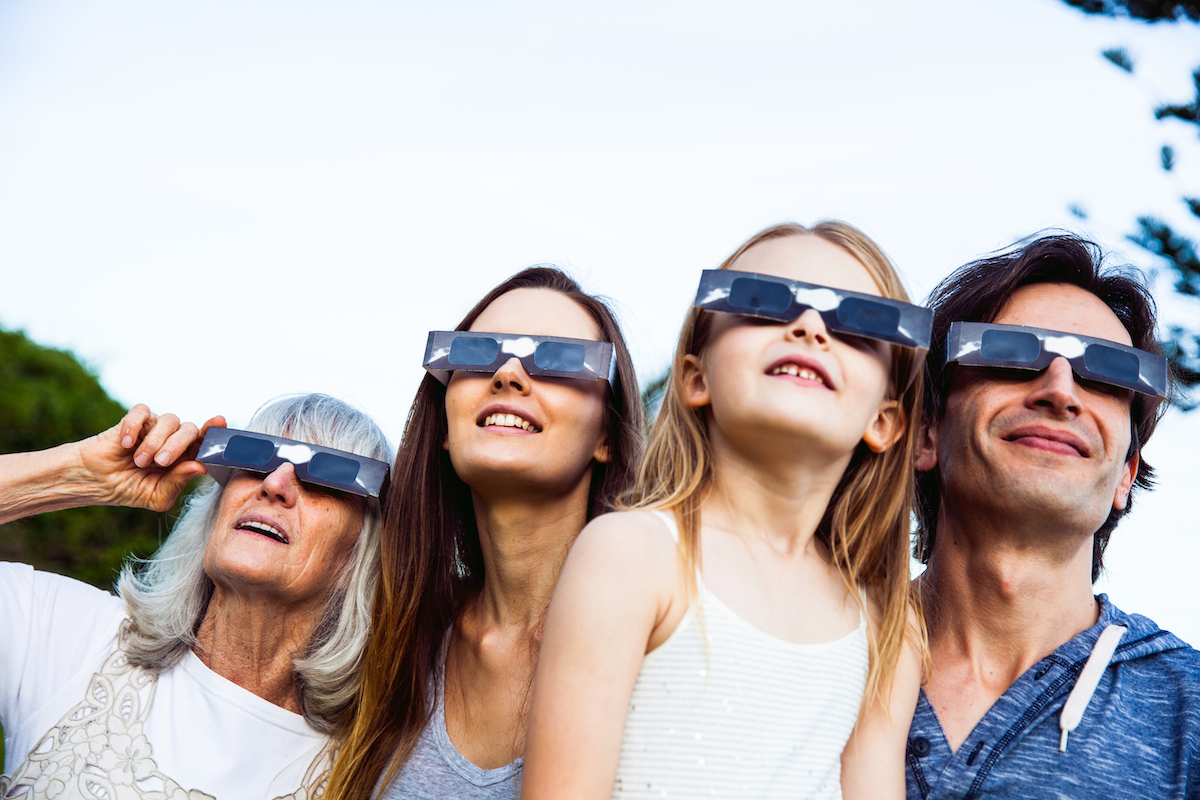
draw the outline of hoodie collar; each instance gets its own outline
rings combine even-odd
[[[1072,662],[1085,661],[1091,653],[1102,631],[1110,625],[1119,625],[1127,628],[1112,658],[1111,663],[1131,661],[1170,650],[1185,649],[1190,646],[1177,636],[1162,629],[1150,619],[1138,614],[1127,614],[1114,605],[1104,593],[1095,596],[1100,606],[1100,614],[1097,623],[1057,649],[1055,655]]]

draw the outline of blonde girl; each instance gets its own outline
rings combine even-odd
[[[928,315],[909,301],[892,264],[869,237],[845,223],[823,222],[810,229],[792,224],[771,227],[748,240],[720,268],[737,272],[707,274],[680,337],[664,399],[633,494],[633,509],[596,518],[583,530],[569,556],[551,602],[534,683],[523,794],[527,800],[620,797],[904,797],[904,743],[919,690],[925,641],[909,588],[908,555],[914,433],[909,423],[919,417],[921,356],[928,345]]]

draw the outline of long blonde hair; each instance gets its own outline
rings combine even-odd
[[[869,626],[870,665],[863,708],[876,699],[885,704],[907,630],[908,608],[917,608],[917,598],[910,589],[908,548],[914,488],[913,467],[916,443],[916,421],[920,420],[924,380],[907,381],[915,351],[894,346],[887,399],[900,400],[902,436],[883,453],[874,453],[861,442],[833,494],[815,534],[828,548],[849,594],[861,604],[858,587],[863,585],[880,607],[879,626]],[[681,331],[659,413],[653,425],[634,488],[626,498],[626,507],[673,510],[679,530],[679,553],[691,599],[697,594],[696,576],[700,563],[700,509],[713,482],[713,455],[704,409],[690,407],[686,400],[682,366],[687,355],[701,356],[711,332],[712,312],[696,308],[689,312]],[[793,222],[772,226],[751,237],[718,267],[726,270],[751,247],[769,240],[793,236],[815,236],[845,249],[864,265],[885,297],[910,302],[893,264],[874,241],[856,228],[841,221],[823,221],[809,229]],[[925,633],[921,622],[917,643],[926,661]]]

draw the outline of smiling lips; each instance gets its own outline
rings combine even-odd
[[[1005,435],[1003,440],[1049,452],[1072,456],[1077,456],[1086,458],[1090,456],[1090,448],[1081,438],[1067,431],[1038,426],[1020,428]]]
[[[767,374],[773,376],[785,375],[820,384],[827,388],[831,388],[831,383],[828,377],[820,367],[816,365],[801,363],[791,359],[785,359],[775,363],[767,370]]]
[[[245,520],[235,526],[236,529],[255,533],[284,544],[289,544],[289,541],[285,534],[277,528],[270,524],[259,520]]]
[[[482,427],[496,426],[497,427],[519,428],[532,433],[537,433],[541,431],[533,424],[518,415],[510,413],[496,413],[485,416],[481,424]]]

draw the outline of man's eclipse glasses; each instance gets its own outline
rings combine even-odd
[[[493,373],[513,358],[518,358],[528,375],[608,381],[611,386],[616,378],[616,361],[612,344],[608,342],[548,336],[462,331],[430,331],[422,366],[442,384],[447,384],[453,371]]]
[[[693,305],[707,310],[789,322],[811,308],[819,313],[827,329],[834,333],[872,339],[921,351],[929,350],[932,333],[932,314],[928,309],[905,302],[847,290],[795,281],[781,277],[729,270],[704,270]],[[923,360],[919,351],[913,361],[913,369],[907,381],[910,385]]]
[[[284,463],[292,463],[298,479],[303,483],[357,496],[379,499],[386,493],[389,465],[381,461],[352,453],[289,439],[229,428],[210,427],[201,444],[197,460],[206,465],[209,475],[224,486],[234,471],[240,470],[263,474],[271,473]]]
[[[951,324],[947,338],[946,364],[1035,372],[1045,370],[1057,356],[1065,358],[1078,378],[1129,390],[1153,397],[1166,397],[1168,384],[1167,359],[1163,356],[1107,340],[1053,330],[999,324],[955,321]]]

